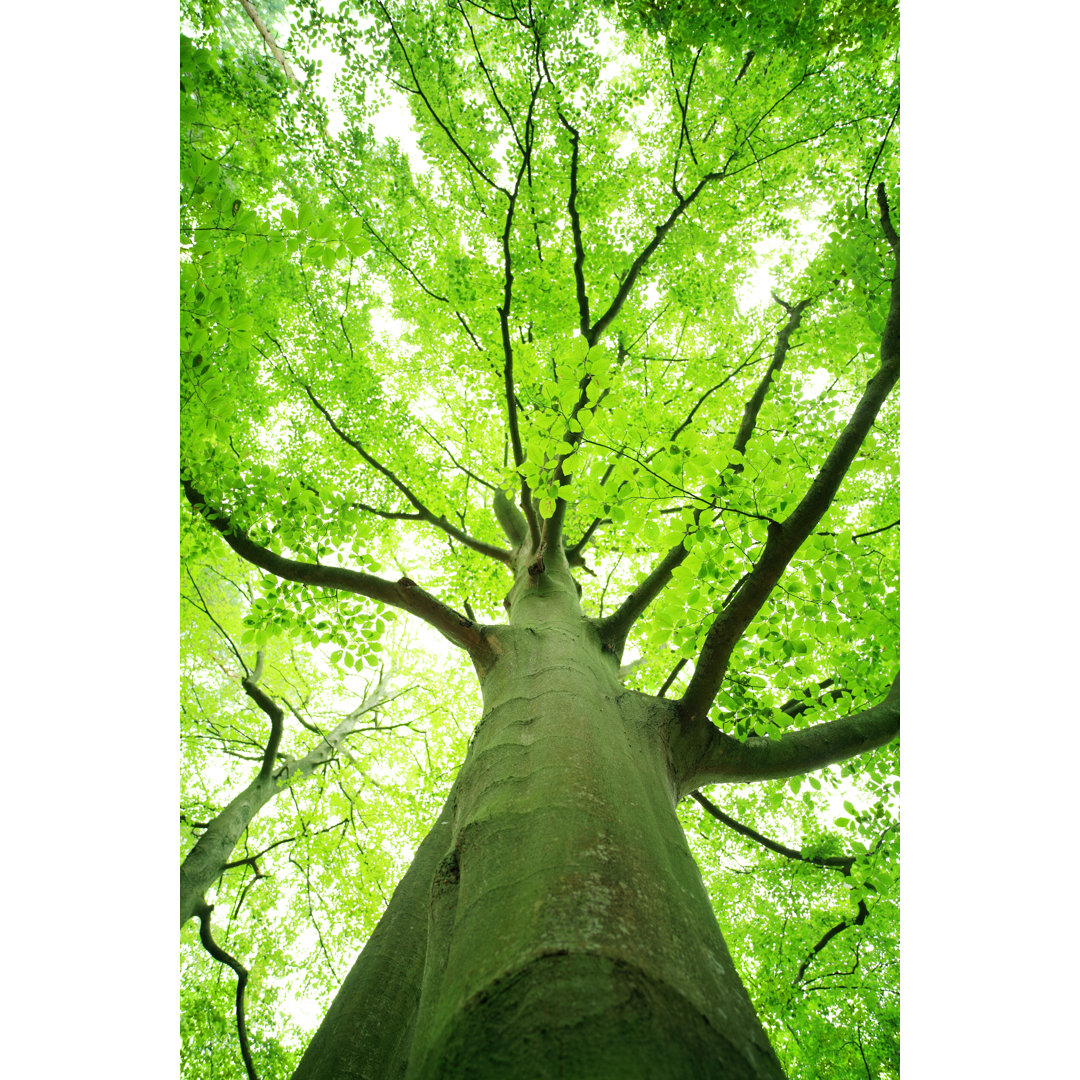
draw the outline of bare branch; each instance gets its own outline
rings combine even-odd
[[[491,74],[482,54],[474,32],[472,24],[462,5],[458,4],[458,9],[468,28],[478,62],[496,104],[506,119],[516,143],[523,156],[529,156],[516,128],[512,117],[499,96],[492,79]]]
[[[475,663],[487,664],[490,650],[477,625],[427,593],[407,577],[395,582],[354,570],[300,562],[279,555],[253,542],[226,514],[210,505],[187,478],[181,475],[181,483],[192,506],[208,524],[222,535],[228,545],[242,558],[268,572],[284,579],[365,596],[413,614],[434,626],[448,640],[469,652]]]
[[[656,696],[660,698],[664,697],[667,691],[687,663],[687,659],[683,656],[677,663],[658,691]]]
[[[466,332],[475,348],[482,354],[486,354],[486,349],[476,336],[462,313],[453,308],[451,299],[433,291],[425,284],[412,267],[403,261],[369,222],[364,218],[363,225],[396,264],[407,273],[424,293],[433,299],[447,305],[451,310]]]
[[[753,50],[751,50],[747,53],[741,68],[734,81],[733,85],[736,85],[740,81],[747,71],[753,59],[755,54]]]
[[[827,931],[813,948],[800,967],[793,981],[795,985],[801,981],[808,967],[813,960],[832,939],[852,925],[861,925],[868,916],[868,909],[864,900],[860,898],[858,906],[858,914],[851,920],[843,919]]]
[[[899,258],[900,239],[891,221],[890,212],[885,189],[885,185],[883,181],[876,187],[876,196],[880,211],[882,229],[888,241],[894,252]]]
[[[800,851],[789,848],[761,834],[726,814],[699,791],[695,790],[689,794],[712,816],[735,831],[763,846],[789,859],[806,862],[811,864],[840,870],[846,874],[854,863],[854,857],[824,857],[805,855]]]
[[[255,673],[244,678],[241,683],[245,692],[269,718],[271,723],[271,733],[265,749],[259,775],[259,780],[264,780],[272,774],[283,732],[284,711],[256,684],[261,673],[262,655],[260,650]]]
[[[775,373],[781,370],[790,347],[790,337],[801,323],[802,315],[807,306],[812,302],[812,298],[808,298],[793,306],[789,306],[774,293],[774,300],[788,312],[789,318],[778,334],[772,361],[763,376],[750,399],[746,403],[742,422],[734,444],[734,449],[740,453],[744,452],[753,433],[760,410]]]
[[[460,463],[447,447],[422,423],[418,424],[421,429],[449,459],[456,468],[477,483],[493,492],[497,490],[497,486],[479,476]]]
[[[753,358],[760,348],[763,342],[759,340],[746,358],[717,384],[704,392],[698,399],[683,422],[675,429],[669,438],[669,442],[675,442],[680,434],[688,427],[693,420],[695,414],[708,397],[720,389],[753,362]]]
[[[688,750],[685,742],[680,749],[679,788],[687,792],[709,783],[743,782],[787,778],[845,760],[889,743],[900,733],[900,677],[898,672],[887,696],[879,703],[858,713],[799,731],[785,733],[778,739],[751,737],[742,742],[722,732],[709,722],[702,746]],[[695,742],[702,727],[687,723],[684,717],[681,735]]]
[[[468,165],[486,184],[510,198],[512,193],[500,185],[490,177],[478,166],[434,108],[421,86],[406,48],[398,33],[395,23],[381,0],[375,0],[387,21],[393,36],[401,52],[413,80],[414,86],[407,89],[421,98],[429,114],[460,154]]]
[[[900,109],[900,105],[898,103],[896,108],[876,154],[868,174],[866,184],[864,188],[864,216],[868,216],[868,206],[867,208],[869,187],[875,170],[887,143],[889,135],[898,117]]]
[[[469,548],[503,563],[509,565],[510,553],[505,550],[475,539],[456,527],[443,515],[435,515],[404,482],[340,428],[330,413],[316,397],[308,384],[299,383],[317,410],[321,413],[335,433],[359,454],[364,461],[390,481],[418,511],[419,519],[437,527]]]
[[[861,539],[868,537],[873,536],[899,526],[901,519],[897,519],[884,526],[874,529],[851,535],[850,539],[856,542]],[[834,530],[817,530],[814,535],[825,536],[837,536],[841,534]]]
[[[682,146],[685,141],[693,161],[697,166],[698,162],[692,143],[687,123],[687,114],[689,107],[690,96],[698,62],[704,47],[699,47],[695,53],[687,85],[685,102],[680,94],[677,82],[674,87],[675,96],[680,112],[680,129],[679,144],[676,151],[672,174],[672,190],[677,198],[681,197],[677,185],[678,169]],[[669,64],[673,80],[675,80],[674,59],[669,57]]]
[[[225,640],[240,665],[242,671],[247,674],[248,670],[243,658],[230,637],[221,625],[211,613],[205,600],[193,576],[189,567],[185,565],[185,571],[190,582],[199,598],[200,603],[196,604],[189,596],[181,596],[207,616]]]
[[[583,244],[580,218],[576,206],[578,180],[579,132],[566,120],[561,111],[557,111],[558,118],[570,135],[571,145],[570,186],[567,209],[570,217],[575,253],[574,270],[581,334],[588,339],[590,327],[589,304],[583,269],[585,255]]]
[[[282,68],[289,81],[296,85],[298,81],[284,54],[250,0],[240,0],[241,5],[266,43],[274,58]]]
[[[513,293],[513,277],[510,238],[516,201],[522,179],[531,160],[532,142],[532,118],[541,83],[539,78],[532,91],[525,128],[525,149],[512,191],[507,191],[508,203],[502,238],[504,273],[503,302],[497,308],[499,316],[504,358],[504,390],[507,407],[507,421],[516,467],[521,468],[524,458],[517,415],[517,401],[514,388],[513,365],[513,350],[509,322]],[[540,547],[541,537],[528,482],[522,476],[520,480],[521,508],[528,525],[530,537],[534,548]]]
[[[618,314],[630,293],[641,271],[680,217],[696,200],[710,182],[723,178],[726,174],[727,163],[721,170],[710,172],[702,178],[688,196],[677,198],[676,204],[662,223],[654,227],[654,236],[634,260],[609,306],[591,328],[586,336],[591,346],[596,342]]]
[[[241,1054],[249,1080],[259,1080],[251,1054],[246,1026],[244,1002],[244,993],[249,973],[239,962],[216,943],[213,938],[210,923],[213,907],[203,901],[196,912],[200,920],[200,939],[204,948],[215,960],[231,968],[237,974],[236,1005],[236,1018]]]
[[[709,629],[692,678],[680,705],[688,719],[705,717],[722,681],[733,649],[805,540],[829,508],[854,458],[900,374],[899,329],[899,262],[898,258],[893,279],[890,309],[881,341],[881,365],[869,382],[858,404],[805,495],[785,521],[770,523],[764,551],[741,587]]]
[[[322,736],[322,741],[302,758],[288,761],[283,772],[283,776],[297,779],[312,774],[316,768],[330,759],[347,736],[356,731],[361,717],[409,692],[410,688],[391,694],[389,688],[393,675],[391,671],[384,675],[358,706],[347,715],[329,732]]]
[[[900,525],[900,518],[882,527],[864,532],[852,535],[852,540],[855,541],[884,532]]]
[[[642,580],[613,613],[596,624],[602,638],[617,656],[621,655],[627,635],[636,620],[659,594],[671,579],[673,570],[684,561],[690,551],[681,541],[673,546],[653,570]],[[695,525],[701,512],[697,510],[695,514]]]

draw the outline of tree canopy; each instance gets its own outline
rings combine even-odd
[[[529,547],[535,573],[560,545],[628,689],[673,700],[712,742],[700,780],[677,808],[736,964],[789,1076],[898,1075],[898,743],[891,739],[898,703],[899,95],[895,4],[784,0],[762,5],[646,2],[254,3],[185,3],[181,43],[181,328],[182,858],[217,815],[263,778],[261,812],[243,821],[183,927],[183,1076],[245,1076],[236,1030],[236,974],[241,968],[247,1055],[262,1078],[287,1075],[446,797],[480,714],[481,627],[501,622],[516,552]]]

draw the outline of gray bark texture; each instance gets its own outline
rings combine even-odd
[[[182,926],[194,915],[202,903],[206,891],[221,874],[245,828],[260,810],[277,792],[276,782],[273,777],[260,774],[215,817],[184,860],[180,869],[180,922]]]
[[[180,926],[184,925],[198,910],[204,899],[205,892],[224,871],[244,830],[264,806],[290,783],[308,776],[334,755],[342,742],[356,727],[362,717],[394,697],[389,691],[391,672],[385,674],[357,708],[343,718],[314,748],[301,758],[295,759],[282,754],[284,761],[276,770],[272,768],[276,760],[276,742],[268,748],[268,758],[252,782],[208,823],[206,830],[185,858],[180,868]],[[281,723],[282,712],[269,698],[256,688],[254,679],[245,679],[244,684],[247,692],[277,716],[276,725]]]

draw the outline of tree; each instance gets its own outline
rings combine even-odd
[[[894,904],[896,860],[897,600],[896,382],[899,376],[899,253],[895,140],[898,103],[891,7],[868,5],[877,33],[863,34],[830,5],[775,4],[759,19],[687,5],[658,23],[651,6],[482,3],[353,6],[304,4],[293,11],[289,39],[263,56],[222,47],[212,18],[182,41],[182,481],[185,560],[204,567],[230,553],[264,573],[243,616],[254,651],[282,635],[353,671],[374,667],[398,611],[434,628],[476,676],[483,709],[441,808],[299,1064],[295,1076],[783,1076],[781,1066],[738,974],[683,828],[687,799],[771,858],[843,878],[845,899],[801,944],[793,979],[752,982],[789,1069],[801,1069],[799,1041],[814,1035],[806,999],[791,995],[818,959]],[[821,781],[808,774],[844,761],[875,802],[836,819],[850,834],[842,851],[776,842],[761,822],[786,820],[820,838]],[[891,1071],[892,1012],[852,1005],[851,1060]],[[256,782],[280,777],[281,723],[248,676],[243,688],[271,723]],[[736,820],[699,789],[713,785],[757,784],[767,795]],[[409,103],[413,134],[382,140],[372,122],[393,91]],[[771,303],[754,307],[744,289],[766,247],[776,252]],[[318,95],[319,48],[338,56],[336,111]],[[211,866],[227,866],[236,829],[218,846]],[[756,901],[785,908],[759,881]],[[746,956],[772,949],[758,930]]]

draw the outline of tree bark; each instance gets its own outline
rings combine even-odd
[[[295,1073],[295,1080],[531,1078],[782,1078],[781,1069],[735,969],[675,812],[677,783],[667,748],[675,704],[624,690],[618,680],[617,661],[582,614],[564,557],[558,551],[539,575],[522,570],[510,595],[510,624],[484,631],[496,660],[482,676],[484,712],[446,808],[420,850]]]
[[[212,821],[182,863],[180,870],[180,922],[182,926],[192,917],[203,902],[204,893],[222,873],[243,831],[259,811],[277,793],[277,785],[273,776],[259,775],[230,802]]]
[[[180,872],[180,913],[182,926],[198,911],[206,890],[223,872],[243,831],[265,805],[289,784],[312,774],[316,768],[333,757],[342,742],[356,727],[361,717],[395,696],[388,693],[392,672],[383,676],[358,707],[347,715],[310,751],[300,759],[286,757],[283,766],[272,772],[280,742],[282,712],[273,700],[257,687],[258,672],[261,668],[261,658],[255,676],[244,680],[245,691],[276,721],[277,741],[272,734],[263,766],[251,783],[211,820],[205,831],[183,861]]]

